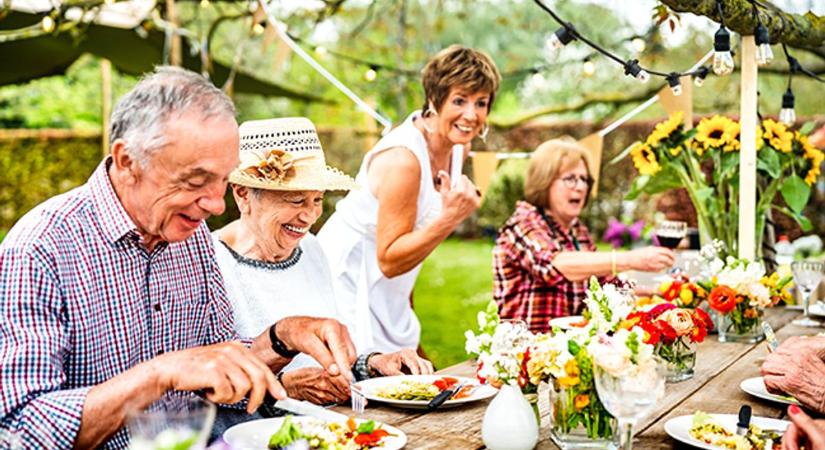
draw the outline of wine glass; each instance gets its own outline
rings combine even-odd
[[[200,450],[206,448],[207,441],[216,415],[216,408],[214,404],[200,398],[183,393],[170,393],[151,405],[146,410],[131,412],[127,418],[127,424],[131,437],[129,446],[130,450],[150,450],[160,448],[167,448]]]
[[[678,221],[662,220],[657,223],[655,230],[656,237],[660,246],[672,249],[675,249],[686,235],[687,231],[687,223],[683,221]]]
[[[605,407],[618,421],[620,437],[620,449],[627,450],[632,450],[633,428],[639,419],[643,418],[654,409],[658,400],[664,393],[666,374],[664,363],[658,363],[647,366],[634,368],[631,375],[621,376],[614,376],[600,366],[593,364],[594,379],[599,398]]]
[[[809,313],[809,308],[810,298],[814,289],[818,286],[825,271],[825,263],[812,261],[796,261],[791,264],[794,282],[799,286],[802,294],[803,312],[803,317],[792,322],[795,325],[809,327],[816,327],[821,326],[821,322],[810,318]]]

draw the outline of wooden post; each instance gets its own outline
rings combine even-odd
[[[739,195],[738,256],[754,261],[755,253],[756,166],[757,161],[756,152],[757,104],[757,75],[756,48],[754,36],[742,36],[741,55],[741,90],[740,121],[741,129],[740,134],[741,150],[740,154]]]
[[[176,10],[175,0],[166,0],[166,7],[167,21],[174,27],[169,48],[169,64],[175,66],[182,66],[181,38],[177,31],[179,26],[180,26]]]
[[[110,118],[112,105],[111,80],[112,73],[111,62],[105,58],[101,60],[101,114],[102,130],[101,135],[102,153],[105,158],[109,153],[110,125]]]

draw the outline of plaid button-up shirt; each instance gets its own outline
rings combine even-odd
[[[205,224],[187,241],[158,245],[151,253],[147,252],[135,227],[116,196],[107,173],[108,161],[102,162],[85,185],[44,202],[18,222],[0,246],[0,418],[0,427],[19,431],[26,448],[71,448],[78,434],[84,402],[90,388],[162,353],[235,339],[231,310],[214,256],[213,243]],[[103,444],[103,448],[126,448],[129,433],[124,428]]]
[[[553,265],[553,259],[559,253],[567,251],[596,251],[595,246],[585,225],[576,219],[566,234],[550,216],[543,217],[540,211],[532,204],[520,200],[516,206],[516,210],[500,230],[493,252],[494,294],[502,318],[524,320],[533,332],[548,332],[550,318],[581,314],[583,307],[583,301],[586,295],[586,281],[574,282],[567,280]]]

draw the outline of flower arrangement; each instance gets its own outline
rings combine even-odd
[[[777,272],[766,277],[764,267],[760,263],[729,257],[723,262],[719,257],[711,263],[710,272],[717,274],[705,283],[709,292],[707,305],[724,319],[719,327],[720,339],[726,340],[726,335],[743,336],[756,333],[756,340],[761,339],[761,332],[758,328],[764,309],[775,305],[781,301],[788,301],[791,295],[788,290],[793,279],[790,275],[780,278]]]
[[[627,198],[632,200],[642,193],[655,194],[675,187],[685,187],[696,210],[701,232],[708,238],[723,240],[728,254],[736,254],[738,223],[740,124],[726,117],[716,116],[702,119],[695,129],[686,130],[683,124],[683,112],[676,112],[665,121],[658,124],[645,141],[634,143],[627,151],[640,175],[635,179]],[[765,224],[765,214],[769,208],[777,210],[795,219],[806,231],[811,229],[810,221],[801,214],[809,199],[812,186],[820,175],[820,167],[825,159],[825,153],[813,146],[805,134],[810,130],[791,131],[781,123],[766,118],[757,130],[757,163],[756,248],[761,250],[761,241]],[[787,206],[773,203],[777,195],[781,195]]]
[[[630,248],[634,243],[643,241],[643,234],[645,230],[645,222],[641,219],[630,224],[612,217],[608,220],[608,224],[602,239],[606,242],[610,243],[614,248]]]
[[[670,303],[676,306],[684,308],[697,308],[707,297],[707,291],[695,282],[691,282],[687,276],[683,275],[677,275],[671,280],[665,281],[657,288],[664,302]]]

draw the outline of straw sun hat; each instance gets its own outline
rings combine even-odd
[[[240,165],[230,174],[229,181],[233,184],[260,189],[290,191],[313,190],[323,191],[330,190],[349,190],[358,186],[352,178],[339,170],[326,165],[324,154],[315,128],[312,122],[305,118],[282,118],[244,122],[240,127]]]

